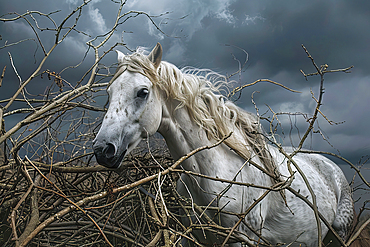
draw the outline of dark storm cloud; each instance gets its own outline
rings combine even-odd
[[[230,43],[246,49],[250,55],[252,64],[262,62],[269,76],[273,75],[284,69],[297,70],[306,59],[300,45],[305,44],[318,61],[322,61],[332,66],[343,66],[343,63],[355,64],[357,69],[365,70],[367,61],[366,52],[359,52],[363,49],[369,48],[368,41],[370,32],[365,29],[369,14],[363,11],[357,12],[351,7],[352,3],[341,1],[327,1],[323,2],[311,1],[302,2],[290,1],[252,1],[237,1],[229,6],[230,13],[235,14],[235,23],[230,24],[208,15],[203,21],[203,28],[197,32],[194,36],[206,33],[208,38],[195,37],[193,46],[198,45],[206,51],[216,50],[211,44]],[[364,9],[370,6],[363,6]]]
[[[110,44],[123,41],[129,48],[134,49],[138,46],[153,47],[158,40],[164,47],[164,59],[181,67],[188,65],[203,68],[209,68],[222,73],[232,73],[238,69],[238,65],[231,54],[235,55],[242,63],[246,56],[237,46],[247,51],[250,57],[240,82],[251,82],[260,78],[271,78],[303,93],[295,94],[265,83],[245,90],[237,103],[243,108],[254,111],[250,98],[252,91],[260,91],[254,98],[262,113],[266,111],[266,103],[276,111],[284,111],[312,113],[315,105],[311,97],[310,87],[317,96],[319,78],[310,78],[307,82],[300,72],[301,68],[307,73],[314,72],[314,68],[301,47],[303,43],[314,57],[318,65],[326,63],[333,69],[346,67],[351,65],[355,66],[351,74],[326,75],[323,111],[331,120],[346,123],[339,125],[328,125],[322,117],[319,124],[335,149],[324,141],[312,140],[308,146],[316,149],[336,152],[335,148],[352,161],[357,162],[361,156],[370,154],[370,133],[367,128],[367,124],[370,120],[368,105],[370,105],[369,95],[370,63],[368,56],[370,48],[370,1],[269,1],[219,0],[185,1],[163,0],[153,1],[131,0],[124,7],[123,12],[131,10],[145,11],[153,15],[170,13],[153,19],[166,34],[158,31],[144,15],[131,19],[117,29]],[[117,5],[108,0],[93,1],[85,8],[77,29],[92,36],[106,32],[113,24],[117,11]],[[36,1],[22,0],[0,2],[1,14],[12,12],[23,13],[28,10],[39,10],[46,13],[57,10],[62,10],[52,16],[59,22],[82,1],[75,0],[55,1],[40,0]],[[73,32],[56,51],[49,61],[47,69],[60,71],[67,66],[78,64],[82,59],[87,48],[86,43],[91,37]],[[28,41],[19,45],[14,49],[0,49],[0,68],[9,64],[8,50],[12,54],[22,76],[27,77],[36,66],[35,60],[40,61],[42,54],[39,47],[34,57],[36,46],[34,41]],[[0,47],[7,40],[11,42],[35,36],[23,21],[13,23],[1,23],[0,30],[2,37]],[[91,66],[92,52],[78,69],[67,70],[64,77],[71,81],[78,81],[86,67]],[[17,79],[8,69],[7,79],[11,78],[12,83],[4,82],[0,89],[1,99],[16,91]],[[45,46],[51,47],[54,37],[52,33],[42,32],[42,36],[46,42]],[[115,54],[111,53],[104,62],[108,64],[115,62]],[[308,126],[303,119],[296,122],[303,130]],[[286,130],[290,128],[290,120],[281,118]],[[51,25],[45,18],[39,18],[40,25]],[[123,47],[119,49],[126,53],[129,51]],[[45,86],[41,80],[40,91]],[[286,144],[290,142],[287,137]]]
[[[348,157],[355,162],[363,155],[370,154],[369,146],[365,141],[370,139],[366,124],[369,119],[368,109],[369,101],[368,92],[370,88],[369,79],[369,59],[367,54],[369,50],[370,31],[366,27],[369,22],[369,3],[360,2],[352,3],[341,1],[314,1],[308,2],[284,1],[266,2],[236,1],[227,7],[234,17],[234,23],[228,23],[211,15],[206,16],[202,22],[203,28],[195,32],[192,39],[188,41],[188,51],[197,46],[196,52],[189,56],[200,60],[205,57],[214,58],[219,56],[223,57],[212,62],[215,67],[231,69],[235,65],[220,44],[232,44],[243,48],[248,51],[250,57],[248,70],[244,74],[243,79],[249,82],[259,78],[269,77],[303,92],[301,95],[292,95],[270,86],[262,86],[250,89],[244,96],[243,105],[249,109],[253,109],[249,97],[251,90],[258,90],[262,92],[256,96],[256,102],[263,108],[264,103],[268,103],[275,111],[296,111],[312,113],[314,105],[309,90],[313,87],[313,92],[317,95],[318,78],[310,78],[307,83],[298,70],[303,69],[306,73],[314,72],[314,68],[302,49],[301,44],[305,45],[314,57],[318,65],[326,63],[333,69],[347,67],[351,65],[355,65],[352,74],[326,74],[323,112],[332,120],[339,122],[346,121],[343,125],[330,126],[320,119],[322,129],[330,138],[330,143]],[[326,142],[315,142],[314,149],[333,150]]]

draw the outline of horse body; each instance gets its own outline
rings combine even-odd
[[[179,81],[184,80],[183,75],[175,71],[169,71],[174,68],[161,61],[162,48],[158,45],[147,58],[152,64],[141,63],[142,54],[135,54],[128,57],[119,52],[118,59],[121,66],[117,71],[108,89],[110,105],[94,143],[94,151],[99,163],[109,167],[118,167],[124,156],[134,148],[141,139],[158,131],[165,139],[172,155],[175,160],[195,149],[215,142],[213,134],[220,130],[209,127],[208,131],[202,124],[206,125],[208,121],[218,121],[214,115],[222,109],[221,119],[246,125],[247,123],[235,121],[237,115],[243,115],[252,125],[256,125],[256,118],[228,102],[223,103],[223,99],[212,93],[205,92],[205,96],[201,100],[197,98],[184,104],[180,96],[174,97],[166,85],[157,84],[156,80],[165,81],[170,77]],[[302,200],[285,189],[284,195],[276,191],[271,191],[249,212],[236,230],[241,238],[246,242],[256,244],[253,240],[259,240],[259,235],[271,245],[294,243],[290,246],[317,246],[318,236],[317,225],[313,210]],[[209,176],[267,187],[273,186],[273,180],[263,172],[252,165],[238,151],[248,154],[248,159],[263,167],[267,166],[258,147],[246,139],[243,128],[233,127],[227,131],[232,131],[231,141],[198,153],[183,162],[182,166],[185,170]],[[353,219],[353,205],[348,184],[342,172],[337,165],[321,155],[299,153],[293,158],[306,176],[315,194],[319,211],[344,239],[345,238]],[[265,193],[267,189],[225,183],[197,176],[182,174],[177,186],[178,192],[183,196],[189,198],[198,205],[217,207],[235,214],[217,214],[216,210],[207,209],[207,214],[217,223],[225,227],[232,227],[240,220],[236,214],[243,214],[258,199]],[[285,156],[274,147],[264,144],[264,150],[269,152],[269,159],[273,160],[275,170],[285,181],[290,175]],[[223,243],[224,237],[203,230],[195,230],[194,233],[200,243],[208,244]],[[295,173],[291,187],[312,202],[311,195],[300,174]],[[217,103],[212,118],[207,118],[201,123],[199,115],[206,114],[205,111],[212,111],[212,100]],[[205,90],[199,85],[183,85],[181,90],[184,95],[190,87],[198,87],[200,91]],[[189,111],[194,105],[203,104],[202,111]],[[322,236],[326,236],[328,228],[321,222]],[[198,97],[188,93],[185,97]],[[150,70],[158,71],[158,76]],[[240,246],[239,242],[232,245]],[[194,216],[193,221],[197,223]]]
[[[255,207],[246,217],[245,224],[241,224],[238,230],[258,241],[258,237],[247,226],[252,228],[273,244],[296,242],[295,246],[305,243],[309,246],[317,246],[318,236],[315,217],[313,211],[306,203],[287,191],[286,196],[286,205],[279,192],[272,192]],[[215,206],[228,212],[232,212],[241,214],[247,210],[249,206],[263,194],[266,190],[244,186],[234,185],[220,198],[216,199],[226,188],[228,184],[199,177],[183,174],[178,182],[178,191],[182,196],[190,198],[198,205],[208,205],[212,201],[211,206]],[[268,187],[273,186],[268,176],[253,166],[247,165],[237,175],[245,160],[235,153],[225,144],[221,145],[212,149],[203,151],[191,157],[183,163],[183,169],[210,176]],[[311,154],[297,154],[294,159],[308,179],[316,195],[316,199],[319,203],[319,209],[329,223],[334,221],[342,189],[348,189],[341,170],[332,162],[321,155]],[[159,131],[164,137],[172,155],[176,159],[201,146],[213,144],[208,140],[204,131],[191,122],[186,109],[178,109],[172,117],[168,116],[165,125],[163,121]],[[276,148],[269,146],[269,150],[276,162],[281,176],[290,177],[286,164],[286,159]],[[291,187],[311,200],[311,196],[301,176],[296,174]],[[222,243],[223,239],[214,235],[208,235],[204,238],[203,232],[199,230],[195,232],[200,243]],[[222,214],[218,223],[226,227],[232,227],[238,222],[238,217]],[[322,223],[322,237],[326,235],[328,229]],[[260,159],[254,154],[253,161],[261,165]],[[211,209],[210,211],[211,218],[213,217]],[[248,238],[244,240],[249,243]],[[197,223],[195,218],[193,223]]]

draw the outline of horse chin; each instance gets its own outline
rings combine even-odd
[[[127,148],[126,150],[124,150],[118,158],[111,167],[112,168],[116,168],[118,169],[121,165],[121,163],[125,156],[127,152]]]
[[[127,147],[128,148],[124,150],[116,160],[115,158],[115,162],[108,167],[113,168],[114,168],[118,169],[121,165],[122,160],[123,160],[126,155],[127,154],[131,152],[138,144],[141,140],[142,139],[139,139],[134,142],[129,144]]]
[[[107,159],[107,158],[102,156],[97,153],[100,151],[95,151],[95,156],[99,164],[108,168],[118,169],[121,165],[121,163],[125,156],[127,152],[127,150],[124,150],[119,156],[111,159]]]

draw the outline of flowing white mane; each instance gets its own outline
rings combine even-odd
[[[251,158],[251,151],[257,154],[265,168],[272,174],[276,173],[275,166],[267,149],[266,144],[262,135],[261,127],[256,116],[241,109],[221,95],[219,88],[228,85],[227,78],[209,70],[203,70],[191,68],[179,69],[174,65],[170,63],[162,61],[157,71],[147,56],[142,54],[142,52],[136,52],[131,55],[125,56],[124,61],[120,63],[114,76],[111,81],[112,82],[127,69],[132,72],[141,73],[150,79],[153,84],[165,92],[167,97],[171,99],[175,99],[181,102],[179,107],[186,107],[191,117],[199,126],[205,130],[209,139],[219,140],[232,132],[234,133],[231,137],[225,140],[226,144],[244,158],[247,159]]]

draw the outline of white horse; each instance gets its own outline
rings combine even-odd
[[[217,178],[258,185],[260,188],[225,183],[199,176],[192,176],[188,174],[182,174],[178,182],[178,191],[182,196],[190,198],[198,205],[206,206],[210,204],[233,214],[220,213],[217,217],[217,223],[230,228],[235,225],[246,210],[267,191],[264,187],[268,188],[280,181],[288,180],[291,175],[288,168],[286,157],[274,147],[266,144],[262,135],[256,116],[242,110],[219,94],[217,88],[205,76],[180,70],[170,63],[161,61],[162,55],[162,46],[158,43],[148,56],[137,52],[128,56],[118,51],[119,66],[107,89],[110,104],[100,129],[93,143],[93,148],[98,162],[106,167],[117,168],[126,154],[133,150],[142,139],[157,132],[163,136],[174,159],[177,159],[195,149],[206,145],[210,145],[232,132],[231,136],[220,145],[212,149],[201,151],[183,162],[182,166],[185,170]],[[283,192],[271,191],[246,215],[235,230],[245,242],[251,245],[261,245],[318,246],[318,227],[313,210],[303,200],[287,190]],[[344,240],[347,236],[353,219],[353,204],[350,188],[340,168],[330,160],[318,154],[298,154],[293,159],[305,175],[316,197],[317,209]],[[226,238],[208,231],[194,230],[193,232],[199,242],[205,245],[221,244]],[[307,185],[299,173],[295,173],[291,187],[312,202],[312,198]],[[322,237],[327,234],[328,229],[321,220]],[[211,218],[218,212],[207,210],[208,214]],[[275,180],[265,173],[274,174]],[[231,243],[232,246],[240,246],[240,243]],[[291,171],[296,171],[291,164]],[[257,169],[256,165],[265,169]]]

